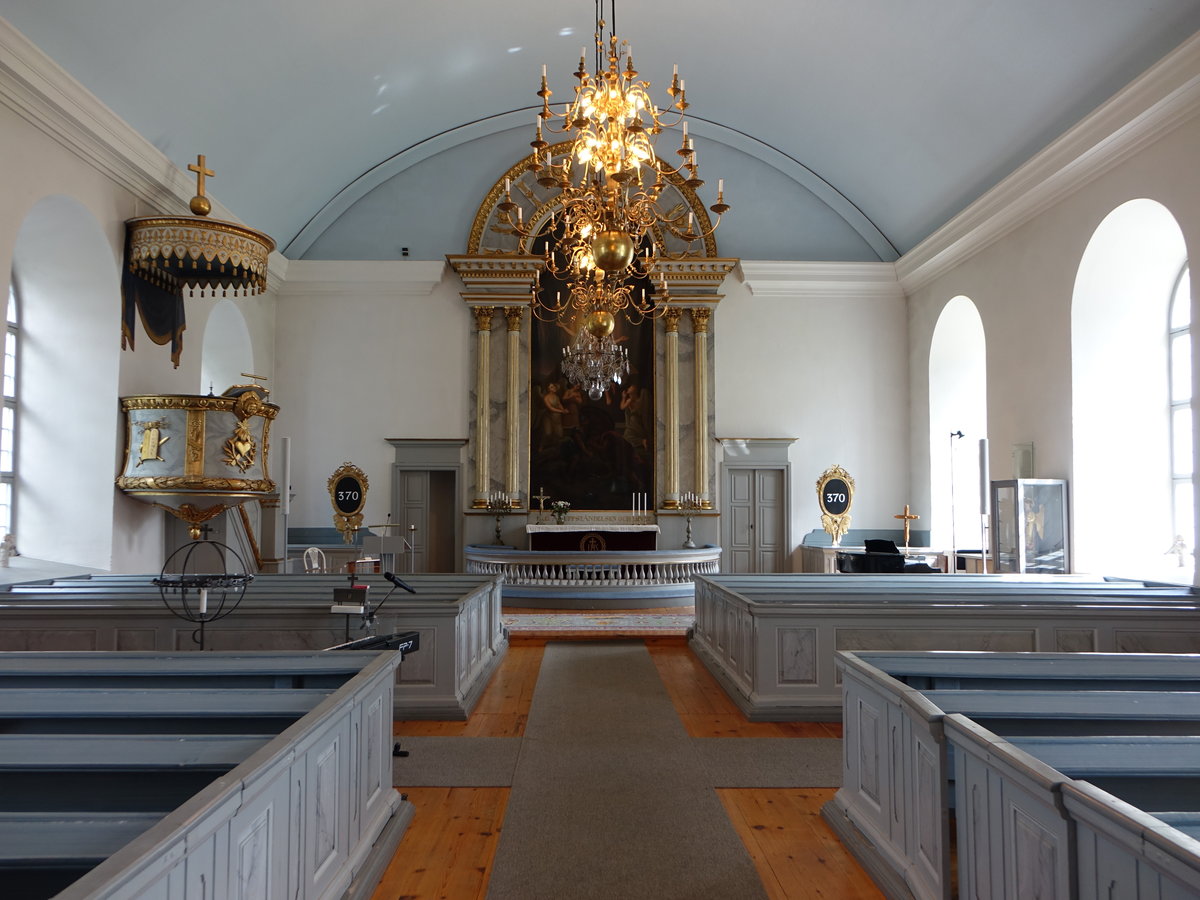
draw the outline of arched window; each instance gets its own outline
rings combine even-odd
[[[1076,275],[1071,307],[1072,521],[1073,567],[1077,572],[1190,583],[1194,576],[1190,553],[1177,555],[1177,537],[1189,542],[1193,535],[1191,389],[1190,286],[1180,278],[1187,265],[1187,249],[1182,230],[1170,210],[1153,199],[1139,198],[1120,204],[1099,223],[1083,253]]]
[[[1170,305],[1168,327],[1168,357],[1170,372],[1169,390],[1171,435],[1170,452],[1172,483],[1172,513],[1178,553],[1191,552],[1195,549],[1193,439],[1191,402],[1192,398],[1191,298],[1189,265],[1185,264],[1176,279]]]
[[[9,534],[13,529],[14,488],[16,465],[17,387],[18,320],[17,315],[17,295],[15,287],[10,284],[6,318],[7,326],[2,360],[0,364],[0,384],[3,396],[3,406],[0,412],[0,535]]]

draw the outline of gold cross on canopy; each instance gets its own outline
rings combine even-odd
[[[198,159],[197,164],[189,164],[187,169],[197,174],[197,194],[202,197],[205,196],[205,177],[215,177],[215,173],[206,167],[205,161],[206,159],[205,155],[198,155]]]
[[[198,155],[196,164],[189,164],[187,169],[197,174],[197,193],[191,200],[189,206],[194,215],[205,216],[211,211],[211,202],[205,197],[205,176],[214,177],[215,173],[206,167],[204,155]]]
[[[910,529],[911,521],[919,519],[919,516],[910,513],[910,505],[906,504],[903,513],[895,515],[894,518],[903,519],[903,533],[905,549],[907,550],[910,542]]]

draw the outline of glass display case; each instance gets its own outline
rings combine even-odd
[[[1015,479],[991,482],[991,528],[995,571],[999,573],[1059,574],[1070,572],[1067,492],[1067,481],[1050,479]]]

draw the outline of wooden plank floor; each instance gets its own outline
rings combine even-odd
[[[372,900],[468,900],[485,897],[509,792],[508,788],[399,788],[416,806],[415,815]],[[832,789],[757,790],[724,788],[717,793],[756,865],[771,900],[807,898],[872,898],[883,897],[819,816],[820,807],[833,795]],[[649,638],[644,641],[688,734],[700,737],[840,737],[841,726],[835,723],[751,723],[744,718],[681,638]],[[396,722],[397,736],[522,736],[546,641],[514,637],[502,664],[467,722]]]

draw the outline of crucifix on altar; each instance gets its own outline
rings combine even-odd
[[[894,518],[903,520],[903,527],[904,549],[905,553],[909,551],[911,521],[919,519],[919,516],[910,513],[910,505],[906,503],[903,514],[896,514]]]
[[[550,497],[544,492],[544,487],[539,487],[539,493],[532,495],[531,499],[538,501],[539,505],[538,523],[540,524],[542,520],[544,511],[544,507],[545,501]]]

